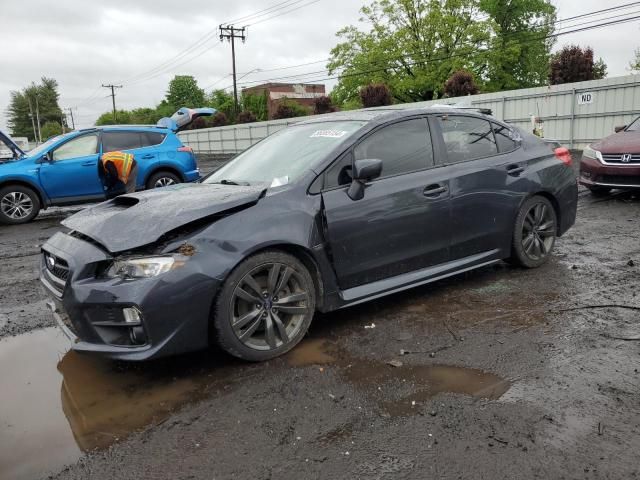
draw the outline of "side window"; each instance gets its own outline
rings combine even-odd
[[[492,126],[497,144],[499,152],[509,152],[514,150],[518,147],[518,143],[513,139],[513,131],[505,126],[496,124],[492,124]]]
[[[481,118],[455,115],[442,115],[435,118],[441,129],[447,154],[448,160],[451,163],[466,161],[489,156],[497,154],[498,152],[490,122]]]
[[[351,172],[352,172],[353,156],[351,152],[347,152],[325,172],[324,188],[327,189],[351,183],[352,179]]]
[[[153,146],[161,144],[164,140],[165,134],[154,132],[140,132],[141,140],[141,146],[144,147]]]
[[[98,134],[90,134],[78,137],[65,143],[53,151],[52,157],[54,161],[57,161],[87,156],[95,154],[98,152]]]
[[[104,131],[102,135],[103,153],[140,148],[142,145],[139,132],[135,131],[128,132],[126,131]]]
[[[434,165],[432,145],[427,122],[425,118],[418,118],[397,123],[384,127],[372,134],[355,147],[354,152],[355,160],[364,159],[381,159],[383,164],[381,177],[387,177],[424,169]]]

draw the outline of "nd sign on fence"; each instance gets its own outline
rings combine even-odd
[[[577,104],[579,105],[592,104],[594,99],[594,94],[590,92],[583,92],[577,94]]]

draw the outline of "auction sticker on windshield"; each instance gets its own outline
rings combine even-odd
[[[347,132],[342,130],[317,130],[309,137],[312,138],[317,137],[336,138],[340,138],[347,134]]]

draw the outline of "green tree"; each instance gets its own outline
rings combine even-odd
[[[394,98],[400,102],[412,102],[442,97],[443,86],[453,72],[464,69],[474,72],[482,71],[487,62],[486,49],[490,42],[494,23],[489,19],[480,19],[480,0],[375,0],[361,9],[363,24],[370,26],[368,31],[362,31],[354,26],[348,26],[337,33],[342,42],[332,49],[328,68],[331,74],[340,72],[340,80],[331,95],[336,103],[343,106],[350,105],[357,99],[360,86],[372,83],[383,83],[388,85]]]
[[[593,71],[594,75],[594,79],[598,80],[601,79],[606,78],[607,74],[607,66],[603,59],[599,58],[594,64]]]
[[[556,9],[549,0],[480,0],[479,5],[481,11],[489,15],[489,19],[493,22],[493,33],[487,54],[487,63],[473,73],[486,79],[483,91],[499,91],[545,85],[548,76],[550,55],[554,40],[548,37],[553,33],[556,16]]]
[[[39,84],[33,83],[21,91],[10,91],[10,103],[6,113],[8,117],[8,125],[13,136],[25,136],[32,140],[36,140],[34,133],[34,124],[37,132],[38,127],[37,122],[39,116],[40,127],[50,121],[61,122],[63,115],[58,103],[59,96],[57,83],[55,79],[42,77]]]
[[[263,95],[251,94],[243,94],[241,100],[241,104],[244,111],[251,112],[256,119],[252,121],[264,121],[268,119],[268,104],[267,95],[266,91]],[[242,123],[248,123],[247,121]]]
[[[202,107],[205,103],[205,93],[203,89],[199,88],[197,82],[193,76],[181,75],[177,75],[170,81],[166,97],[166,102],[177,110],[182,107],[195,108]]]
[[[640,71],[640,48],[639,48],[635,50],[635,59],[630,62],[630,67],[632,71]]]
[[[281,119],[290,118],[309,115],[308,109],[296,102],[285,97],[280,100],[278,105],[276,111],[273,116],[273,119]]]
[[[47,121],[41,128],[41,132],[42,140],[45,141],[51,137],[62,134],[62,127],[60,123],[53,121]]]
[[[209,95],[207,101],[208,106],[212,107],[219,111],[224,113],[227,119],[234,119],[234,101],[233,96],[222,89],[218,89],[212,91]]]

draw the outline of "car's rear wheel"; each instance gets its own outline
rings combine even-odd
[[[540,196],[535,196],[525,201],[521,207],[516,218],[513,236],[511,262],[527,268],[538,267],[547,261],[554,246],[557,233],[557,215],[553,206],[547,198]]]
[[[150,176],[148,180],[146,186],[147,189],[160,188],[181,183],[181,179],[175,174],[171,172],[167,171],[159,171]]]
[[[36,217],[41,207],[39,198],[36,192],[29,188],[21,185],[10,185],[0,189],[0,223],[9,224],[21,224],[29,222]]]
[[[608,187],[589,187],[589,189],[592,195],[598,197],[603,197],[607,195],[611,192],[612,189]]]
[[[314,284],[310,273],[303,263],[293,256],[279,251],[267,251],[248,258],[238,265],[227,279],[217,299],[213,315],[213,325],[218,344],[230,354],[245,360],[254,361],[261,361],[273,358],[290,350],[303,338],[309,327],[315,311],[316,296]]]

